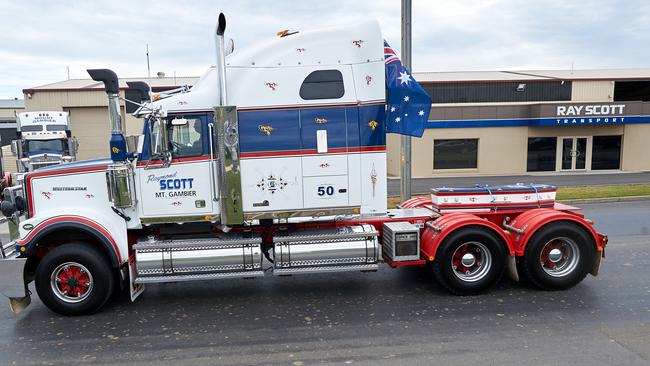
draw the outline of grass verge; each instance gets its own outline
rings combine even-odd
[[[650,196],[650,184],[631,184],[627,185],[588,186],[564,187],[558,188],[557,195],[557,201],[566,200],[583,199],[602,198],[640,196]],[[399,197],[388,197],[388,208],[395,208],[400,201]],[[421,195],[425,197],[429,195]]]

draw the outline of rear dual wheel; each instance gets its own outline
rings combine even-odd
[[[506,253],[505,248],[501,240],[491,231],[478,227],[466,227],[452,233],[446,238],[438,249],[436,258],[432,264],[432,271],[437,281],[452,293],[460,295],[468,295],[484,291],[495,285],[503,275]]]
[[[583,280],[592,268],[595,257],[595,248],[593,241],[583,229],[570,222],[556,222],[547,225],[536,232],[526,246],[524,257],[518,258],[518,269],[522,276],[541,289],[550,290],[563,290],[574,286]]]

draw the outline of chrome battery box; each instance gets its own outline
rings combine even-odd
[[[408,222],[388,222],[383,224],[382,228],[383,234],[383,252],[385,256],[395,262],[404,261],[416,260],[420,259],[420,232],[418,227]]]

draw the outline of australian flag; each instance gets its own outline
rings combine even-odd
[[[423,135],[425,123],[428,118],[431,105],[431,98],[417,82],[413,78],[409,71],[405,68],[391,47],[384,40],[384,49],[386,76],[387,99],[386,128],[386,132],[419,137]]]

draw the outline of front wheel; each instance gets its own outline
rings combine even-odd
[[[524,257],[519,260],[519,268],[525,277],[539,288],[547,290],[560,290],[569,288],[574,286],[583,280],[592,267],[595,256],[595,247],[593,242],[584,230],[576,225],[568,222],[555,222],[547,225],[536,232],[526,246]]]
[[[37,266],[35,278],[35,287],[40,298],[47,307],[56,312],[63,315],[80,315],[93,313],[100,309],[110,297],[114,286],[114,278],[110,265],[103,253],[93,246],[80,243],[69,243],[56,248],[47,254]]]
[[[505,249],[500,239],[493,233],[488,230],[478,227],[470,227],[460,229],[452,233],[446,238],[438,249],[436,258],[432,264],[432,270],[437,281],[451,292],[460,295],[468,295],[483,291],[495,285],[502,276],[505,266]]]

